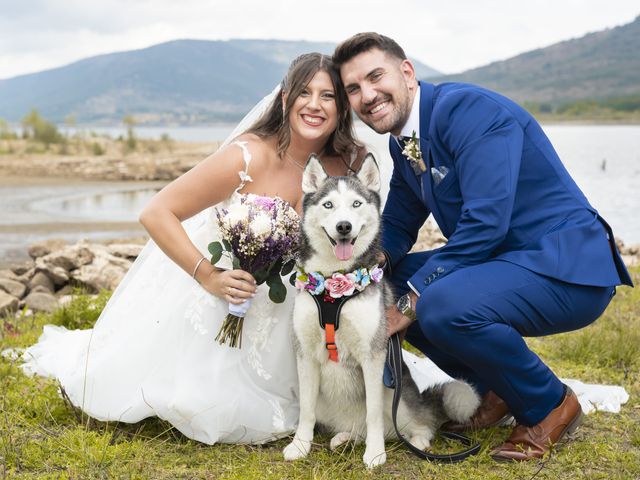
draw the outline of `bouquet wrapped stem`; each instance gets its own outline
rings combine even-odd
[[[295,266],[293,255],[299,239],[299,218],[287,202],[279,198],[262,197],[251,194],[242,195],[239,203],[232,205],[227,209],[217,209],[217,218],[223,240],[209,243],[208,250],[212,254],[211,263],[216,264],[223,255],[230,256],[234,269],[242,269],[254,275],[257,286],[265,282],[269,287],[269,299],[275,303],[283,303],[286,297],[286,289],[280,276],[289,274]],[[229,313],[223,322],[215,340],[232,347],[241,348],[244,319],[252,301],[248,300],[240,304],[229,304]]]
[[[219,344],[226,344],[232,347],[241,348],[242,340],[242,330],[246,313],[250,307],[251,299],[249,299],[240,304],[229,304],[229,311],[215,339]]]

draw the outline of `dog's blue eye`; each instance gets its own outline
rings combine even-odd
[[[352,206],[356,208],[361,206],[362,204],[363,203],[357,200],[355,201],[354,201]]]
[[[323,204],[323,206],[328,209],[334,208],[333,207],[333,205],[331,201],[328,201]]]

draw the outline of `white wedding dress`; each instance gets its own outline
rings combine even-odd
[[[283,278],[288,291],[285,303],[275,304],[268,299],[268,286],[260,285],[245,318],[241,350],[218,344],[214,339],[229,308],[226,302],[210,294],[166,256],[151,240],[144,249],[112,296],[92,330],[71,330],[56,326],[46,326],[37,344],[27,349],[22,357],[24,371],[57,379],[75,406],[98,420],[136,422],[151,416],[157,416],[169,422],[188,437],[206,443],[261,443],[282,437],[294,431],[298,418],[298,381],[292,339],[291,318],[295,289]],[[184,223],[192,243],[208,258],[207,245],[220,238],[214,209],[210,208]],[[241,184],[231,197],[218,206],[225,207],[240,198],[238,192],[250,178],[246,170],[239,172]],[[252,158],[244,142],[234,142],[242,149],[247,169]]]

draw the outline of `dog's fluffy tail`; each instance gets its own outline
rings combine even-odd
[[[453,381],[433,386],[426,389],[422,394],[423,400],[432,405],[441,405],[444,414],[450,419],[458,423],[466,423],[480,405],[480,398],[473,388],[468,384],[461,381],[455,380]]]

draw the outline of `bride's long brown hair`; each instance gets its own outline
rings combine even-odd
[[[330,76],[334,88],[338,119],[336,128],[329,138],[324,149],[324,153],[331,156],[339,155],[347,159],[355,148],[362,145],[354,139],[353,118],[349,108],[348,100],[339,75],[335,69],[330,56],[314,52],[303,54],[293,60],[285,77],[281,83],[280,89],[267,110],[245,133],[251,133],[263,138],[277,136],[277,152],[279,156],[283,156],[290,143],[291,139],[289,120],[289,112],[295,101],[317,72],[324,71]],[[282,95],[285,91],[287,95],[284,111],[282,107]]]

